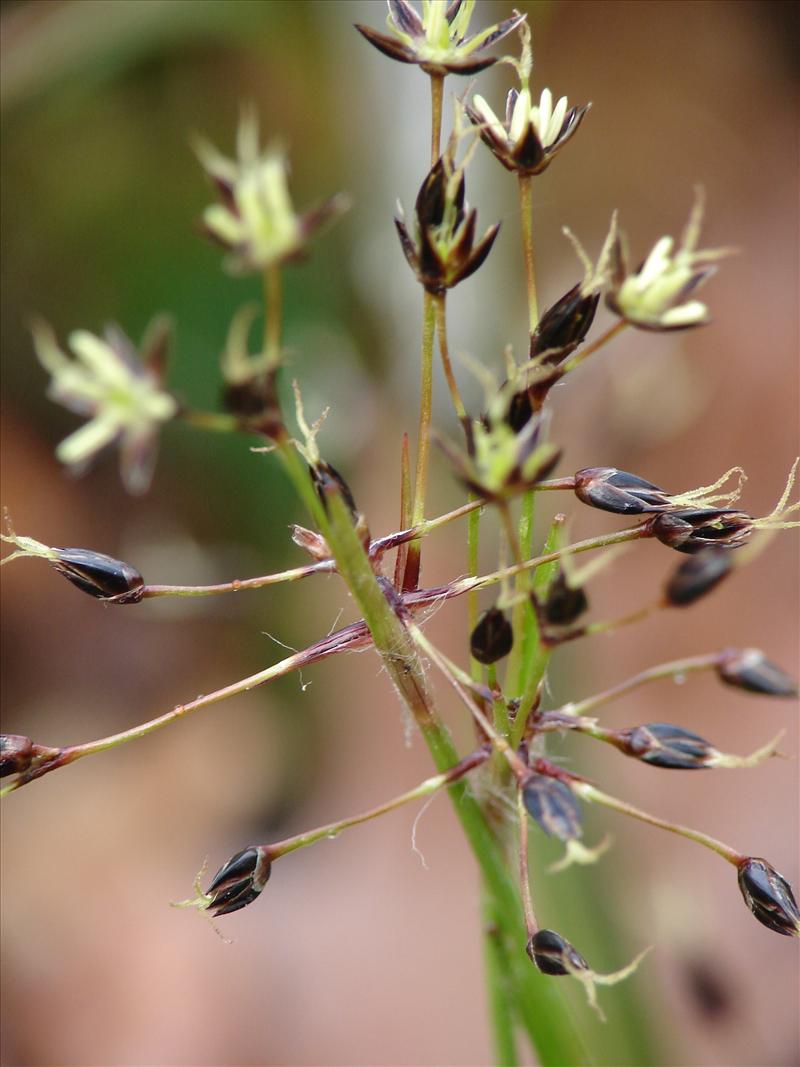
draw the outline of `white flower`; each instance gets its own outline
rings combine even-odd
[[[664,236],[657,242],[640,268],[634,272],[629,269],[627,255],[620,235],[615,236],[610,256],[612,288],[607,297],[609,307],[633,325],[652,330],[682,329],[708,323],[709,317],[707,306],[692,296],[716,270],[712,262],[732,253],[732,249],[697,250],[704,205],[703,191],[698,187],[694,206],[683,234],[680,247],[676,250],[674,238]]]
[[[78,471],[84,469],[97,454],[112,443],[119,442],[122,481],[130,493],[142,493],[150,486],[159,426],[177,415],[178,405],[174,397],[162,388],[166,347],[169,336],[169,323],[163,318],[157,318],[148,330],[139,355],[130,340],[116,327],[107,327],[104,339],[84,330],[73,331],[68,338],[68,347],[75,358],[70,358],[59,345],[52,328],[38,320],[33,327],[33,342],[38,359],[51,376],[48,394],[50,398],[90,421],[57,445],[56,456],[60,461]]]
[[[206,233],[232,253],[226,265],[234,273],[259,270],[285,262],[301,252],[311,234],[330,218],[345,211],[348,205],[345,197],[333,197],[312,211],[300,216],[294,210],[288,188],[288,164],[284,155],[275,148],[260,150],[257,118],[252,110],[244,109],[237,132],[237,159],[228,159],[203,139],[196,140],[195,151],[202,165],[219,189],[222,202],[206,208],[201,219]]]
[[[481,131],[481,137],[497,158],[507,169],[530,175],[541,173],[555,155],[574,134],[591,105],[569,108],[567,97],[563,95],[553,108],[553,98],[550,89],[546,88],[542,91],[538,105],[533,105],[530,89],[526,85],[519,91],[512,88],[507,97],[505,123],[500,120],[483,97],[477,94],[473,99],[473,107],[468,109],[469,118]]]
[[[486,55],[486,50],[522,24],[525,16],[517,12],[512,16],[475,34],[468,35],[469,23],[475,7],[475,0],[423,0],[421,15],[408,0],[388,0],[387,25],[391,35],[380,33],[367,26],[356,24],[356,29],[384,55],[401,62],[420,65],[427,73],[443,76],[448,73],[467,75],[474,74],[494,64],[498,57]]]

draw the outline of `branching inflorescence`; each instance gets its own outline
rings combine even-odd
[[[89,420],[58,447],[59,460],[83,468],[103,447],[119,443],[124,486],[133,493],[147,490],[160,424],[181,419],[215,431],[241,433],[283,465],[316,529],[294,526],[292,536],[312,561],[286,571],[208,586],[149,584],[135,567],[93,550],[51,547],[8,529],[2,539],[15,547],[7,558],[40,557],[85,593],[111,604],[135,604],[152,597],[205,597],[338,573],[358,605],[362,619],[255,674],[115,735],[58,749],[19,735],[3,735],[0,767],[7,794],[70,763],[147,735],[193,712],[344,651],[373,646],[431,751],[438,773],[376,808],[282,841],[249,845],[236,853],[188,903],[223,917],[256,901],[278,860],[298,849],[447,788],[480,867],[492,921],[493,950],[511,978],[513,1020],[536,1045],[540,1035],[529,997],[560,1011],[546,981],[531,987],[532,963],[543,976],[574,976],[596,1008],[595,984],[621,980],[639,960],[613,975],[599,976],[562,934],[540,926],[534,910],[527,851],[529,823],[565,843],[565,864],[594,862],[608,845],[583,845],[581,803],[597,804],[695,841],[734,865],[745,904],[763,925],[786,936],[799,934],[800,913],[789,883],[765,860],[749,857],[699,831],[668,822],[610,794],[546,756],[547,734],[570,732],[602,742],[652,767],[676,770],[749,767],[775,756],[778,738],[749,756],[733,756],[676,723],[644,723],[617,730],[601,722],[595,712],[638,686],[699,671],[714,671],[721,683],[764,696],[796,697],[793,680],[756,649],[727,649],[653,666],[605,691],[552,709],[545,706],[544,681],[550,658],[559,645],[696,603],[758,554],[770,531],[797,525],[789,499],[797,464],[773,513],[756,519],[737,507],[745,475],[736,468],[710,486],[671,493],[637,475],[604,466],[554,478],[561,451],[548,437],[548,392],[625,328],[662,332],[706,325],[708,310],[695,294],[726,250],[698,251],[703,198],[699,191],[680,246],[663,236],[637,269],[631,269],[616,215],[596,265],[569,231],[585,276],[540,316],[535,275],[531,183],[575,136],[590,106],[570,107],[545,88],[533,104],[530,31],[519,13],[470,37],[468,30],[475,0],[424,0],[421,14],[406,0],[389,0],[389,36],[360,25],[357,29],[386,56],[417,66],[430,78],[432,106],[431,166],[419,189],[412,218],[395,220],[403,251],[422,289],[422,391],[414,477],[406,440],[403,455],[402,529],[375,539],[345,479],[323,458],[317,439],[322,420],[309,429],[296,385],[296,437],[280,401],[282,271],[305,251],[312,234],[347,205],[339,196],[300,216],[289,199],[286,162],[277,150],[261,151],[254,112],[242,114],[235,161],[200,141],[195,149],[221,200],[203,214],[204,231],[227,249],[229,271],[263,275],[265,300],[263,345],[252,355],[246,339],[257,312],[248,306],[235,315],[222,359],[224,412],[197,411],[172,395],[165,383],[169,322],[158,316],[138,351],[117,327],[102,337],[76,330],[62,349],[49,325],[34,325],[34,351],[51,377],[50,396]],[[476,238],[476,212],[465,203],[465,171],[480,140],[518,179],[530,344],[523,363],[506,360],[503,383],[488,390],[484,411],[467,412],[451,365],[447,339],[447,292],[484,266],[499,226]],[[598,567],[613,563],[613,546],[639,540],[657,541],[683,554],[660,594],[624,618],[586,622],[589,580]],[[462,442],[436,437],[470,500],[451,512],[427,518],[434,346],[437,340]],[[441,150],[442,88],[446,74],[474,74],[497,61],[486,49],[518,31],[522,55],[504,58],[520,79],[508,96],[504,121],[481,96],[455,104],[455,127]],[[620,516],[618,531],[565,544],[563,515],[556,516],[541,550],[534,552],[534,500],[552,492],[572,493],[581,504]],[[430,587],[419,584],[423,539],[463,519],[468,523],[469,573]],[[467,597],[470,637],[465,668],[451,661],[425,635],[425,620],[434,607],[461,597]],[[464,756],[457,752],[434,699],[428,669],[441,673],[476,726],[476,747]],[[505,542],[497,570],[479,575],[476,560],[481,520],[496,515]],[[585,343],[602,296],[617,321],[595,340]],[[476,593],[496,588],[494,605],[478,618]],[[485,797],[508,796],[503,815]],[[563,1056],[578,1056],[564,1036]]]

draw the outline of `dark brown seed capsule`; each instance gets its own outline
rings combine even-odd
[[[667,493],[655,485],[633,474],[616,469],[616,468],[584,468],[575,474],[575,494],[583,502],[596,508],[618,514],[639,514],[659,511],[672,505]]]
[[[0,738],[0,777],[5,777],[12,774],[21,774],[30,767],[34,752],[33,743],[29,738],[19,735],[10,735],[2,734]]]
[[[531,337],[529,353],[531,359],[547,350],[552,352],[543,362],[550,363],[559,363],[564,359],[582,343],[593,321],[599,299],[598,293],[583,296],[580,284],[572,288],[544,313]]]
[[[553,930],[544,929],[538,931],[529,938],[526,947],[527,953],[532,961],[542,973],[552,976],[572,975],[576,971],[584,971],[589,969],[587,962],[567,940]]]
[[[52,564],[56,570],[81,590],[96,598],[121,604],[134,603],[141,600],[144,586],[143,577],[134,567],[104,554],[81,548],[54,549],[59,558]]]
[[[665,591],[667,601],[674,606],[688,606],[714,589],[731,570],[732,562],[727,549],[707,546],[679,565],[668,580]]]
[[[547,835],[556,837],[564,841],[580,837],[582,832],[580,805],[572,790],[563,782],[545,775],[533,774],[525,781],[523,788],[523,799],[524,805],[529,814]]]
[[[668,723],[652,723],[620,731],[615,734],[614,743],[626,754],[654,766],[672,769],[702,769],[708,767],[708,759],[717,752],[708,742],[698,735]]]
[[[570,586],[564,573],[560,572],[551,584],[543,608],[544,617],[549,624],[556,626],[562,626],[569,625],[582,615],[588,608],[588,600],[583,588],[574,588]]]
[[[473,631],[470,638],[470,646],[472,657],[482,664],[488,665],[496,662],[510,653],[513,643],[513,630],[503,611],[493,607],[484,614]]]
[[[795,680],[779,667],[767,659],[762,651],[755,649],[731,649],[726,651],[722,660],[717,669],[718,676],[725,683],[747,691],[764,695],[792,698],[798,696],[798,686]]]
[[[207,895],[213,898],[208,907],[213,910],[216,917],[237,911],[253,902],[259,895],[268,881],[271,871],[271,862],[265,849],[260,846],[251,846],[234,855],[217,873],[207,891]]]
[[[730,549],[739,548],[748,541],[753,529],[753,519],[744,512],[727,509],[680,509],[656,515],[652,521],[651,529],[654,536],[664,544],[678,551],[694,554],[707,547]]]
[[[762,858],[747,858],[739,865],[738,872],[739,886],[746,904],[758,921],[773,931],[786,936],[800,936],[800,912],[791,887],[787,880]]]

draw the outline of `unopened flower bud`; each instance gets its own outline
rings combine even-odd
[[[555,931],[543,928],[531,936],[526,944],[526,951],[532,961],[542,973],[553,976],[569,975],[579,970],[588,970],[587,962],[568,941]]]
[[[271,871],[271,862],[266,850],[260,846],[251,846],[234,855],[216,874],[205,895],[210,899],[206,906],[214,911],[215,917],[234,912],[252,903],[259,895],[268,881]]]
[[[470,639],[471,656],[479,662],[486,665],[493,664],[508,655],[513,645],[513,632],[512,627],[504,612],[498,608],[494,607],[486,611],[472,632]]]
[[[19,735],[2,734],[0,738],[0,777],[5,777],[12,774],[21,774],[29,768],[34,754],[34,747],[32,742],[29,738]]]
[[[580,806],[575,794],[564,782],[545,775],[531,774],[522,787],[524,805],[530,815],[547,835],[556,837],[563,841],[580,837],[582,832]]]
[[[533,358],[541,353],[551,352],[544,360],[545,363],[559,363],[575,350],[583,341],[592,324],[599,300],[599,293],[593,292],[584,294],[583,285],[579,283],[571,289],[543,314],[530,340],[529,357]]]
[[[739,548],[748,541],[754,527],[752,517],[743,512],[731,509],[692,508],[659,513],[653,520],[651,528],[654,536],[664,544],[678,551],[697,554],[703,548],[715,546],[726,549]]]
[[[610,467],[582,469],[575,474],[575,494],[584,503],[599,509],[619,514],[638,514],[660,511],[672,504],[669,495],[657,486],[633,474]]]
[[[144,584],[143,576],[132,566],[107,555],[90,550],[77,548],[54,549],[56,556],[52,561],[54,568],[82,591],[96,598],[121,604],[136,603],[142,599]]]
[[[672,606],[688,606],[714,589],[731,570],[732,564],[729,553],[724,548],[708,547],[701,550],[679,565],[669,578],[665,590],[666,599]]]
[[[751,692],[772,696],[793,698],[798,696],[798,687],[796,682],[778,666],[766,659],[765,654],[756,648],[727,650],[717,668],[718,677],[725,683]]]
[[[746,904],[758,921],[773,931],[786,936],[800,936],[800,912],[791,887],[787,880],[762,858],[747,858],[738,866],[738,876],[739,886]]]
[[[342,497],[355,523],[360,515],[353,495],[347,482],[335,468],[323,460],[320,460],[310,468],[312,477],[319,497],[327,511],[327,493],[338,492]]]
[[[717,754],[717,750],[701,737],[689,731],[668,723],[651,723],[616,732],[611,740],[625,754],[654,766],[672,769],[702,769],[711,766],[709,762]]]
[[[321,561],[330,559],[332,555],[330,548],[324,538],[320,534],[293,523],[290,527],[292,539],[296,545],[309,554],[314,560]]]
[[[551,582],[543,608],[543,615],[548,623],[555,626],[563,626],[570,625],[588,609],[588,600],[583,589],[579,587],[575,588],[570,585],[563,571],[559,571],[555,579]]]

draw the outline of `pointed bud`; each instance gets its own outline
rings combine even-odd
[[[708,761],[718,755],[717,750],[701,737],[691,732],[668,723],[651,723],[616,732],[612,739],[614,744],[627,755],[641,760],[651,765],[671,769],[702,769],[710,766]]]
[[[307,553],[316,561],[323,561],[331,559],[332,553],[325,539],[319,534],[297,524],[291,524],[290,529],[293,542]]]
[[[582,343],[592,324],[599,299],[599,293],[591,293],[584,295],[581,283],[571,289],[543,314],[530,340],[529,355],[531,359],[544,352],[551,352],[542,362],[549,363],[560,363]]]
[[[473,658],[485,665],[493,664],[508,655],[513,645],[513,633],[512,626],[501,609],[494,607],[486,611],[471,634],[470,641],[470,648]]]
[[[81,590],[96,598],[121,604],[136,603],[142,599],[144,584],[143,576],[130,565],[104,554],[81,548],[54,549],[55,557],[51,562],[56,570]]]
[[[327,503],[326,494],[330,492],[339,492],[348,508],[354,521],[358,521],[359,513],[353,494],[345,480],[335,468],[323,460],[319,460],[310,470],[318,495],[323,505],[327,509]]]
[[[569,585],[566,576],[563,571],[559,571],[558,575],[550,585],[543,607],[543,614],[548,623],[555,626],[563,626],[570,625],[588,609],[588,600],[583,588],[574,588]]]
[[[265,887],[271,872],[271,862],[266,850],[260,846],[251,846],[234,855],[216,874],[206,894],[210,900],[206,906],[214,911],[215,917],[234,912],[245,907],[254,901]]]
[[[671,500],[666,492],[653,484],[635,475],[612,467],[582,469],[575,474],[575,494],[582,502],[599,509],[619,514],[639,514],[657,511],[670,506]]]
[[[19,735],[2,734],[0,738],[0,777],[5,777],[12,774],[20,774],[26,771],[30,767],[34,754],[34,747],[32,742],[29,738]]]
[[[752,517],[743,512],[730,509],[681,509],[656,515],[652,521],[652,533],[664,544],[678,551],[694,554],[706,547],[715,547],[729,549],[737,548],[746,543],[754,529]]]
[[[581,812],[579,803],[572,790],[562,781],[541,774],[532,774],[523,785],[523,802],[528,813],[548,836],[554,836],[564,841],[581,836]]]
[[[667,601],[674,606],[688,606],[715,588],[730,571],[732,567],[731,557],[725,548],[708,547],[701,550],[679,565],[669,578],[665,591]]]
[[[800,936],[800,912],[790,884],[765,860],[757,858],[745,858],[738,868],[738,876],[739,886],[746,904],[758,921],[773,931],[786,936]]]
[[[795,698],[798,694],[798,687],[796,682],[778,666],[766,659],[765,654],[758,649],[751,648],[741,650],[733,649],[727,650],[717,669],[718,676],[725,683],[747,691],[770,696]]]
[[[531,936],[526,944],[526,951],[532,961],[542,973],[553,976],[571,975],[578,971],[584,971],[589,969],[586,961],[568,941],[555,931],[546,929],[541,929]]]

